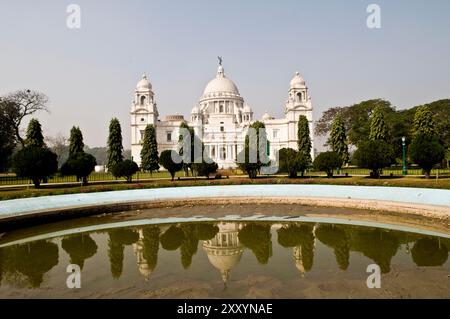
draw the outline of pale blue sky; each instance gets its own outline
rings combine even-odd
[[[371,98],[382,97],[402,108],[450,97],[450,0],[416,1],[399,0],[381,1],[249,1],[170,1],[42,0],[38,1],[0,0],[0,94],[23,88],[39,89],[50,97],[51,115],[40,114],[46,135],[54,135],[60,132],[67,135],[72,125],[80,125],[89,146],[100,146],[106,144],[108,121],[115,116],[121,120],[124,136],[124,146],[129,149],[129,110],[134,88],[142,73],[148,73],[156,95],[159,111],[162,116],[178,112],[186,116],[201,95],[206,84],[215,75],[218,55],[223,55],[226,75],[236,83],[243,97],[253,108],[258,119],[266,110],[277,117],[281,116],[289,82],[297,69],[304,76],[312,96],[316,120],[328,107],[351,104]],[[72,3],[80,4],[82,12],[81,30],[71,30],[66,27],[66,7]],[[382,29],[369,30],[366,25],[366,6],[374,2],[381,6]]]

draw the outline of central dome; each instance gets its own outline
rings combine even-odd
[[[223,67],[220,65],[217,72],[216,78],[209,82],[206,87],[203,94],[205,95],[209,95],[213,93],[225,92],[234,94],[239,95],[239,93],[238,89],[234,83],[232,81],[225,77]]]

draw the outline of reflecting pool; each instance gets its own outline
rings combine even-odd
[[[119,223],[108,223],[48,231],[37,227],[25,236],[15,232],[5,233],[0,240],[0,298],[36,297],[83,298],[333,298],[371,298],[450,297],[450,263],[447,256],[450,246],[449,236],[373,227],[320,222],[296,221],[291,219],[269,220],[226,220],[198,221],[194,219],[181,220],[167,219],[152,220],[148,219]],[[77,264],[80,269],[81,289],[68,289],[66,281],[70,274],[66,271],[69,264]],[[381,288],[367,288],[367,278],[372,274],[366,271],[370,264],[378,264],[381,274]]]

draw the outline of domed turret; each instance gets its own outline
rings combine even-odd
[[[263,115],[262,118],[263,121],[275,119],[266,111]]]
[[[200,112],[200,110],[198,106],[196,105],[195,105],[192,110],[191,113],[192,114],[199,114]]]
[[[136,90],[141,91],[152,90],[152,86],[147,77],[146,74],[143,74],[142,79],[137,83]]]
[[[300,89],[305,88],[306,84],[304,79],[301,76],[299,72],[296,72],[293,78],[290,83],[290,88],[293,89]]]

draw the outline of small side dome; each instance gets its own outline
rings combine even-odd
[[[147,77],[146,74],[143,74],[142,79],[137,83],[136,90],[140,91],[143,90],[151,90],[152,88],[152,86]]]
[[[251,107],[247,104],[246,103],[243,109],[243,112],[246,113],[252,113],[252,111]]]
[[[290,83],[290,88],[293,89],[295,88],[296,89],[304,88],[306,84],[304,79],[301,76],[299,72],[296,72],[293,78]]]
[[[199,114],[200,112],[199,107],[196,105],[195,105],[192,110],[191,113],[192,114]]]
[[[272,120],[273,118],[271,115],[266,112],[265,112],[263,116],[262,115],[262,120]]]

